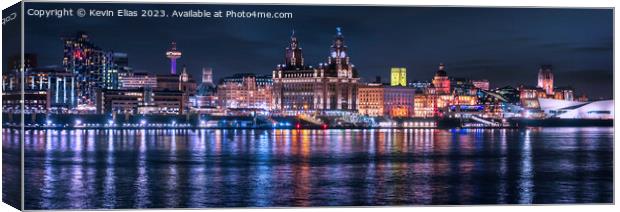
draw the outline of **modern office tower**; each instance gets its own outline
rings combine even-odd
[[[245,113],[255,111],[266,112],[271,109],[272,97],[272,83],[267,83],[272,80],[271,76],[257,75],[250,73],[246,73],[242,74],[238,74],[222,79],[217,88],[217,95],[220,107],[230,113],[236,113],[234,112]]]
[[[473,86],[479,89],[485,90],[489,90],[490,86],[490,85],[489,81],[485,79],[480,79],[482,80],[473,80],[470,82],[474,85]]]
[[[378,84],[370,84],[358,87],[358,110],[361,115],[376,116],[399,117],[409,117],[413,116],[414,96],[416,88],[397,86],[389,86]]]
[[[106,77],[107,70],[111,68],[111,56],[109,53],[102,50],[91,42],[89,36],[83,32],[78,32],[75,37],[67,38],[64,39],[64,52],[63,65],[65,69],[70,71],[76,75],[77,85],[76,84],[77,96],[77,102],[80,109],[88,110],[94,107],[97,90],[108,88]]]
[[[304,60],[302,54],[302,49],[299,47],[297,38],[294,33],[291,37],[289,47],[286,48],[285,63],[277,66],[273,73],[273,106],[276,111],[289,115],[311,113],[319,113],[325,115],[336,115],[354,112],[357,110],[357,90],[359,78],[354,65],[350,63],[350,58],[347,54],[347,47],[344,43],[344,39],[341,29],[337,27],[337,33],[331,46],[330,53],[327,63],[320,63],[317,68],[313,68],[304,64]]]
[[[171,44],[171,48],[166,52],[166,56],[169,60],[170,58],[170,74],[174,75],[177,74],[176,67],[176,60],[180,58],[182,55],[181,51],[177,50],[176,43],[177,42],[172,42]]]
[[[391,70],[391,81],[390,85],[393,86],[407,86],[407,81],[406,68],[402,67],[392,67]]]
[[[445,70],[445,66],[442,62],[441,64],[440,62],[438,70],[434,76],[432,83],[438,95],[439,94],[449,94],[450,92],[450,81],[448,77],[447,73]]]
[[[537,86],[541,88],[545,91],[547,95],[554,95],[554,90],[553,92],[554,86],[554,76],[552,70],[552,66],[550,65],[542,65],[539,69],[538,76],[538,82]]]

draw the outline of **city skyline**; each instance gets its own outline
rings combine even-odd
[[[27,33],[37,36],[26,37],[26,52],[38,53],[40,65],[58,65],[62,59],[57,52],[62,51],[61,36],[69,36],[77,31],[86,31],[94,42],[103,49],[128,53],[131,67],[138,71],[142,70],[160,74],[168,73],[170,65],[164,54],[174,40],[184,55],[178,62],[179,67],[186,65],[188,70],[194,77],[200,76],[201,67],[213,67],[215,80],[237,73],[270,74],[277,64],[284,63],[283,53],[292,31],[295,30],[306,59],[305,63],[314,67],[326,60],[336,27],[342,27],[344,36],[347,41],[351,58],[364,81],[371,82],[378,76],[387,81],[391,67],[405,67],[408,71],[408,80],[431,80],[438,63],[445,63],[449,76],[476,79],[488,79],[492,87],[527,85],[535,86],[538,67],[543,64],[553,64],[557,86],[572,86],[579,94],[583,93],[595,99],[612,97],[612,30],[609,10],[535,9],[499,8],[428,8],[418,7],[404,8],[382,7],[335,7],[323,8],[343,16],[319,15],[312,11],[321,7],[309,6],[294,7],[286,6],[241,6],[203,5],[209,9],[265,9],[294,12],[293,20],[262,20],[242,19],[213,21],[200,19],[179,20],[143,20],[137,29],[131,21],[126,21],[121,18],[106,18],[105,23],[95,20],[77,23],[78,18],[67,18],[51,27],[44,26],[49,20],[28,18]],[[407,27],[383,26],[393,19]],[[457,14],[450,17],[436,16],[438,11]],[[197,28],[195,24],[207,24],[214,27]],[[35,8],[47,8],[51,4],[37,4]],[[366,18],[362,15],[369,12],[378,15]],[[88,8],[99,8],[99,4],[92,4]],[[118,42],[119,33],[126,42]],[[540,21],[526,21],[538,16]],[[146,5],[155,9],[163,5]],[[187,9],[185,5],[177,5],[178,9]],[[150,29],[159,32],[149,34]],[[63,4],[52,4],[59,8]],[[324,21],[314,21],[317,17]],[[509,20],[509,25],[501,23]],[[130,7],[134,4],[123,4]]]

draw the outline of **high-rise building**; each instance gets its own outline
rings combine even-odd
[[[79,108],[91,108],[95,104],[96,94],[98,90],[105,89],[113,86],[114,80],[105,77],[113,77],[115,74],[107,74],[108,70],[112,68],[112,59],[110,53],[102,50],[91,42],[89,36],[83,32],[78,32],[76,36],[74,37],[64,39],[64,52],[63,65],[65,69],[71,71],[76,75],[77,85],[77,101]]]
[[[553,92],[554,86],[554,76],[552,70],[552,66],[550,65],[543,65],[539,68],[538,77],[538,82],[537,87],[541,87],[545,91],[547,95],[554,95],[554,90]]]
[[[331,46],[330,55],[326,63],[320,63],[317,68],[313,68],[304,64],[304,60],[302,54],[302,49],[299,47],[297,37],[293,34],[290,41],[289,47],[286,48],[285,60],[285,64],[278,65],[273,72],[273,85],[274,92],[273,100],[274,109],[285,114],[321,113],[326,115],[335,114],[342,112],[355,112],[357,109],[357,89],[359,78],[354,65],[350,63],[350,58],[347,54],[347,47],[344,43],[344,37],[340,28],[337,28],[337,33]]]
[[[182,52],[178,50],[177,51],[176,42],[172,42],[171,44],[171,48],[166,52],[166,56],[169,60],[170,58],[170,74],[174,75],[177,74],[176,61],[178,59],[182,56]]]
[[[392,67],[391,70],[391,81],[390,85],[393,86],[407,86],[407,81],[406,68],[404,67]]]
[[[435,75],[432,81],[432,83],[438,95],[439,94],[449,94],[451,90],[450,89],[450,79],[449,79],[446,71],[445,70],[445,66],[442,62],[441,64],[440,62],[438,70]]]

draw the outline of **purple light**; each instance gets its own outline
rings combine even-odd
[[[176,74],[176,58],[171,58],[171,74]]]

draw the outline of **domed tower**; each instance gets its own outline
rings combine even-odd
[[[440,63],[437,71],[432,81],[433,86],[435,87],[435,91],[439,94],[449,94],[450,92],[450,81],[448,77],[447,73],[445,70],[445,65],[442,63]]]
[[[357,73],[355,69],[354,70],[354,65],[350,63],[350,58],[348,55],[348,47],[344,43],[344,37],[342,33],[342,29],[339,27],[336,28],[336,35],[332,44],[330,48],[330,55],[326,64],[320,64],[319,69],[323,72],[328,76],[348,78],[357,78]]]
[[[303,48],[299,47],[299,43],[295,34],[295,31],[293,30],[290,40],[290,42],[289,47],[286,48],[286,52],[285,56],[286,58],[285,65],[289,67],[303,67],[304,63],[303,52],[302,54],[302,49]]]

